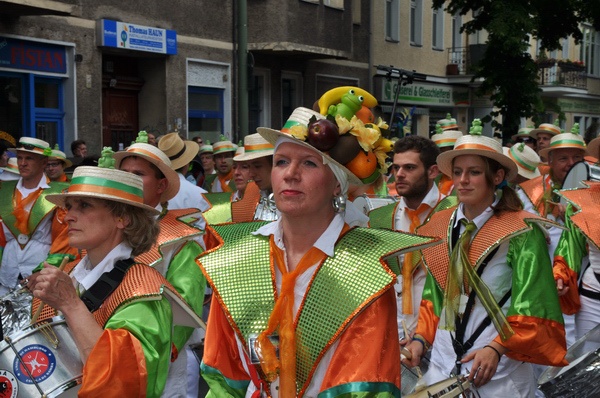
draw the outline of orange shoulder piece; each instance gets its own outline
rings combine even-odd
[[[232,218],[232,222],[236,223],[239,222],[250,222],[254,220],[256,208],[260,200],[260,190],[256,183],[250,181],[247,186],[242,199],[231,203]]]

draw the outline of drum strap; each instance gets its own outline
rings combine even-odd
[[[109,296],[110,296],[123,280],[127,271],[134,263],[133,259],[130,258],[125,260],[120,260],[116,262],[114,267],[111,271],[103,273],[97,281],[87,290],[80,297],[90,312],[96,311]]]
[[[462,363],[460,362],[465,353],[471,348],[476,340],[481,334],[491,323],[491,319],[488,315],[465,343],[464,341],[464,335],[475,300],[476,294],[474,290],[471,290],[468,299],[463,317],[457,316],[455,321],[456,329],[456,337],[452,337],[452,342],[453,348],[457,356],[456,361],[456,371],[459,375]],[[480,265],[476,271],[480,278],[490,260],[494,257],[499,247],[496,247],[484,260]],[[500,308],[506,303],[511,294],[510,288],[498,303]],[[454,228],[452,232],[452,243],[457,242],[459,233],[459,228]]]

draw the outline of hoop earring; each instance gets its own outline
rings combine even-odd
[[[340,213],[345,211],[346,207],[346,198],[342,195],[338,195],[333,198],[332,203],[333,208],[336,213]]]

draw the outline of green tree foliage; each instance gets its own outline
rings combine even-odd
[[[530,39],[535,38],[541,40],[541,50],[553,50],[561,47],[560,39],[571,35],[578,42],[582,37],[580,23],[584,21],[592,23],[596,29],[600,31],[600,1],[594,0],[433,0],[433,8],[445,7],[446,11],[452,14],[473,15],[473,19],[463,24],[461,31],[469,34],[484,30],[488,32],[488,39],[486,51],[480,63],[475,67],[473,79],[484,78],[477,94],[489,95],[497,109],[483,120],[488,122],[495,116],[502,115],[503,125],[493,121],[492,125],[503,132],[503,137],[509,137],[517,132],[521,117],[534,117],[545,109],[537,81],[538,67],[528,52]]]

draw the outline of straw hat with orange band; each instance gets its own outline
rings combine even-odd
[[[52,150],[48,142],[38,139],[30,137],[21,137],[16,148],[11,148],[12,151],[17,151],[26,152],[48,157],[52,155]]]
[[[272,156],[274,152],[274,146],[270,142],[265,139],[259,134],[255,133],[256,134],[251,134],[244,137],[243,148],[243,154],[238,154],[232,159],[235,161],[246,161],[256,159],[262,157],[268,156]]]

